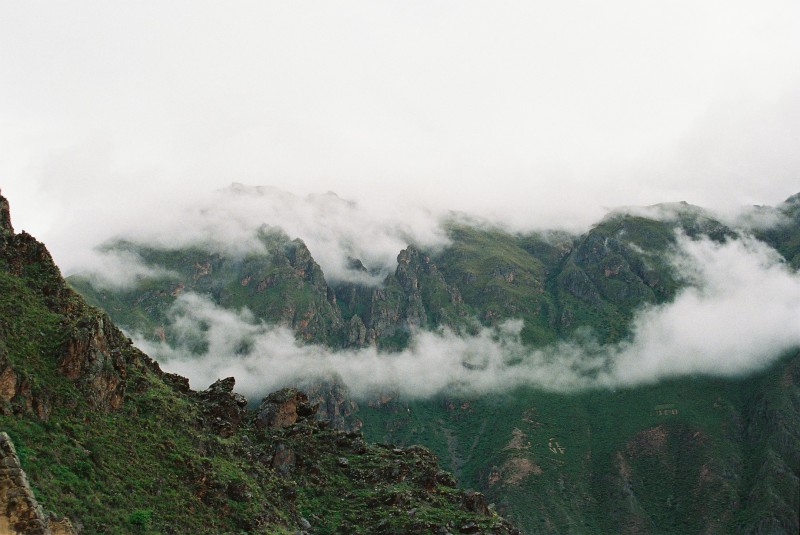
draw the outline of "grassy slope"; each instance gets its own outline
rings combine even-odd
[[[781,429],[800,429],[798,382],[786,383],[785,370],[798,366],[800,355],[795,355],[755,378],[732,380],[693,378],[678,379],[647,387],[593,392],[564,396],[523,388],[504,395],[467,399],[440,398],[432,402],[395,402],[381,409],[363,407],[359,414],[371,439],[427,444],[459,478],[464,485],[485,490],[505,514],[532,533],[549,525],[551,532],[606,533],[626,531],[626,517],[632,512],[650,527],[640,532],[680,533],[732,531],[737,525],[751,527],[760,516],[796,504],[797,481],[783,479],[756,500],[746,501],[756,482],[751,472],[761,470],[769,472],[790,461],[784,472],[797,474],[797,430],[790,434],[788,450],[774,452],[770,432],[751,410],[754,397],[782,395],[791,399],[774,400],[780,409]],[[656,412],[661,405],[678,414]],[[557,442],[564,452],[550,450]]]
[[[276,431],[255,426],[254,415],[247,416],[236,433],[224,437],[213,432],[214,419],[207,416],[208,405],[198,394],[185,390],[181,379],[164,374],[142,354],[98,310],[91,307],[67,287],[45,249],[30,237],[1,233],[0,238],[0,364],[5,378],[14,375],[8,398],[0,407],[0,428],[11,435],[37,497],[45,509],[69,516],[85,533],[295,533],[301,515],[308,518],[315,533],[426,533],[448,525],[451,530],[472,523],[482,532],[510,533],[510,528],[493,514],[468,506],[463,492],[430,476],[438,474],[435,458],[423,449],[397,450],[365,445],[358,434],[346,434],[307,420]],[[86,328],[100,323],[106,326],[96,347],[103,355],[117,355],[124,366],[125,395],[119,408],[97,405],[88,390],[97,387],[95,369],[71,381],[58,368],[69,342],[87,334]],[[273,468],[273,456],[277,450],[293,452],[295,459],[283,473]]]
[[[783,362],[756,379],[725,381],[686,377],[645,388],[562,396],[524,388],[509,394],[458,400],[444,398],[421,402],[395,402],[377,409],[363,405],[359,416],[370,439],[429,445],[465,485],[483,489],[528,532],[577,533],[642,532],[676,533],[754,529],[765,515],[791,528],[791,496],[799,470],[791,449],[797,450],[798,438],[784,429],[800,428],[797,412],[797,381],[778,389],[777,382],[796,361],[796,357]],[[489,325],[507,318],[524,318],[523,338],[528,344],[543,345],[588,327],[604,342],[626,337],[628,322],[639,306],[671,300],[680,284],[665,259],[679,226],[688,236],[707,235],[722,240],[732,232],[692,207],[681,207],[679,217],[667,223],[636,216],[610,216],[582,237],[522,235],[458,225],[450,226],[452,245],[433,259],[448,284],[458,289],[470,315]],[[782,231],[769,241],[791,258],[794,232]],[[773,399],[771,418],[779,418],[781,433],[767,419],[768,410],[753,414],[754,400]],[[344,318],[366,306],[357,300],[347,303]],[[432,290],[427,317],[436,317],[431,303],[446,302]],[[394,281],[387,289],[392,299],[402,299],[402,291]],[[756,497],[751,495],[761,480],[774,485]],[[677,410],[677,414],[657,414],[660,405]],[[794,479],[780,479],[779,473],[794,474]],[[785,443],[782,447],[769,445],[771,440]]]

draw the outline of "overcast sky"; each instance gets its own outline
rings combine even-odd
[[[120,2],[104,0],[75,2],[7,1],[0,3],[0,188],[12,204],[14,223],[45,241],[60,262],[69,263],[71,252],[115,228],[114,219],[148,220],[147,204],[157,199],[169,206],[175,198],[237,182],[275,186],[299,195],[332,190],[347,198],[384,207],[404,202],[475,212],[519,225],[580,224],[597,219],[607,207],[683,200],[721,210],[744,204],[776,204],[800,188],[800,1],[547,1],[396,1]],[[89,240],[74,238],[95,228]]]

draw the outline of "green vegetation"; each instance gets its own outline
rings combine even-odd
[[[792,457],[795,463],[800,415],[783,400],[778,418],[791,418],[785,423],[795,453],[785,450],[775,457],[753,451],[751,443],[772,447],[767,434],[742,430],[754,419],[752,398],[760,396],[765,387],[800,400],[796,381],[789,391],[777,389],[778,376],[773,370],[755,379],[726,380],[695,378],[668,381],[645,388],[591,391],[568,396],[521,388],[507,394],[466,398],[442,397],[432,401],[393,401],[382,407],[363,406],[359,413],[370,440],[427,444],[465,486],[483,489],[503,514],[533,533],[544,523],[556,529],[584,533],[620,533],[643,521],[660,533],[693,533],[709,527],[724,533],[739,522],[752,526],[760,514],[779,509],[779,503],[761,496],[762,503],[745,506],[743,501],[756,481],[747,481],[742,466],[764,471],[764,462],[775,470]],[[800,354],[785,358],[777,368],[798,367]],[[785,488],[774,497],[791,501],[793,488]],[[670,407],[660,415],[657,407]]]
[[[0,429],[10,434],[36,497],[45,510],[68,516],[81,533],[240,533],[289,534],[308,527],[315,533],[426,533],[475,525],[482,532],[509,534],[513,529],[496,515],[481,507],[482,501],[454,488],[446,477],[442,479],[434,457],[421,448],[401,450],[367,445],[359,433],[344,433],[308,418],[315,412],[298,394],[276,410],[285,420],[279,425],[264,424],[261,416],[245,408],[246,400],[231,393],[232,381],[220,381],[204,392],[192,392],[185,379],[162,372],[147,356],[138,351],[101,311],[89,306],[65,284],[44,247],[27,235],[15,235],[0,227]]]
[[[350,418],[361,420],[367,439],[404,445],[424,443],[465,486],[484,491],[499,512],[511,518],[528,533],[721,533],[796,532],[800,462],[800,355],[793,352],[758,376],[724,380],[689,376],[639,388],[585,391],[566,396],[527,388],[481,396],[443,396],[430,400],[369,400]],[[305,246],[277,233],[270,234],[268,253],[235,260],[201,249],[166,251],[128,244],[148,265],[177,273],[176,278],[144,279],[125,291],[96,290],[85,278],[70,281],[128,329],[151,332],[160,325],[170,342],[169,324],[164,322],[176,288],[199,293],[228,309],[249,308],[260,321],[291,323],[301,340],[324,343],[334,348],[374,345],[388,350],[406,347],[411,327],[435,328],[446,326],[457,332],[473,332],[479,325],[497,325],[507,319],[523,319],[523,342],[540,347],[589,330],[603,344],[628,338],[632,318],[641,307],[670,302],[683,284],[669,261],[678,232],[722,241],[736,233],[698,208],[683,204],[658,207],[673,215],[662,220],[622,213],[612,214],[580,237],[560,233],[523,235],[451,222],[447,228],[452,244],[432,256],[413,247],[400,252],[396,271],[378,289],[344,283],[330,288]],[[363,521],[388,533],[423,528],[456,495],[444,485],[427,494],[392,476],[381,490],[371,490],[369,472],[395,455],[390,448],[364,454],[315,452],[318,463],[297,480],[296,510],[320,533],[358,530]],[[777,209],[785,218],[782,224],[758,233],[758,237],[773,246],[795,270],[800,266],[800,205],[795,197]],[[388,516],[375,510],[376,504],[405,504],[415,500],[413,515],[401,507]],[[159,508],[143,502],[135,510],[152,511],[150,525],[158,526]],[[446,513],[451,526],[467,521],[462,511]],[[321,481],[346,490],[340,494],[315,486]],[[341,469],[339,456],[347,460],[348,470]]]

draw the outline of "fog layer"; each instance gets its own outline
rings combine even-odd
[[[333,352],[323,347],[298,344],[289,328],[261,324],[246,310],[239,312],[221,309],[202,296],[189,294],[180,297],[170,313],[178,337],[174,346],[137,339],[137,343],[169,370],[188,376],[194,388],[203,388],[220,377],[235,376],[239,391],[255,397],[280,387],[337,374],[357,398],[388,390],[413,398],[423,398],[446,392],[484,393],[505,390],[523,385],[563,392],[596,387],[607,388],[644,384],[670,377],[695,374],[732,377],[762,369],[790,349],[800,346],[800,275],[787,269],[777,254],[764,244],[748,238],[719,243],[680,237],[672,262],[689,283],[671,303],[642,309],[634,318],[630,339],[613,345],[598,345],[587,332],[579,339],[535,349],[524,346],[520,339],[522,320],[510,320],[495,328],[484,328],[475,336],[458,336],[447,330],[414,332],[407,350],[386,354],[373,348]],[[199,344],[205,348],[199,355],[189,350]]]

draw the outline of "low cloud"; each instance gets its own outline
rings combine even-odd
[[[301,238],[309,248],[314,258],[321,266],[328,281],[343,281],[378,285],[388,272],[396,267],[396,255],[410,243],[432,251],[449,243],[441,223],[444,212],[435,213],[422,207],[399,204],[390,207],[369,205],[343,199],[333,193],[300,196],[275,188],[234,184],[226,188],[207,194],[195,194],[168,205],[161,204],[151,209],[146,218],[137,215],[137,223],[121,220],[114,239],[125,239],[151,247],[167,249],[195,246],[233,256],[266,252],[265,246],[258,236],[263,227],[279,227],[292,239]],[[71,272],[103,273],[117,259],[95,252],[83,255],[69,268]],[[135,270],[118,269],[121,282],[134,280],[143,269],[141,262],[134,262]],[[351,258],[360,259],[369,270],[369,274],[349,268]]]
[[[673,263],[689,284],[671,303],[642,309],[633,320],[631,338],[618,344],[600,345],[589,336],[536,349],[526,347],[520,339],[522,320],[510,320],[495,328],[485,328],[471,336],[459,336],[447,330],[414,332],[407,350],[390,353],[371,348],[335,352],[321,346],[300,344],[288,328],[260,323],[248,311],[223,310],[201,295],[183,295],[171,310],[177,339],[173,346],[138,339],[137,343],[170,370],[188,376],[194,388],[203,388],[222,376],[236,376],[238,390],[249,396],[260,396],[281,386],[301,384],[336,374],[358,398],[389,390],[410,398],[423,398],[446,392],[486,393],[524,385],[561,392],[644,384],[682,375],[697,374],[732,377],[764,368],[789,350],[800,346],[800,276],[786,267],[776,252],[762,243],[748,238],[719,243],[680,237]]]
[[[95,249],[82,253],[82,265],[86,267],[79,273],[82,277],[87,277],[97,289],[112,289],[116,290],[133,288],[137,282],[146,279],[180,277],[177,273],[155,266],[148,265],[136,252],[121,250],[106,250],[102,251]]]

